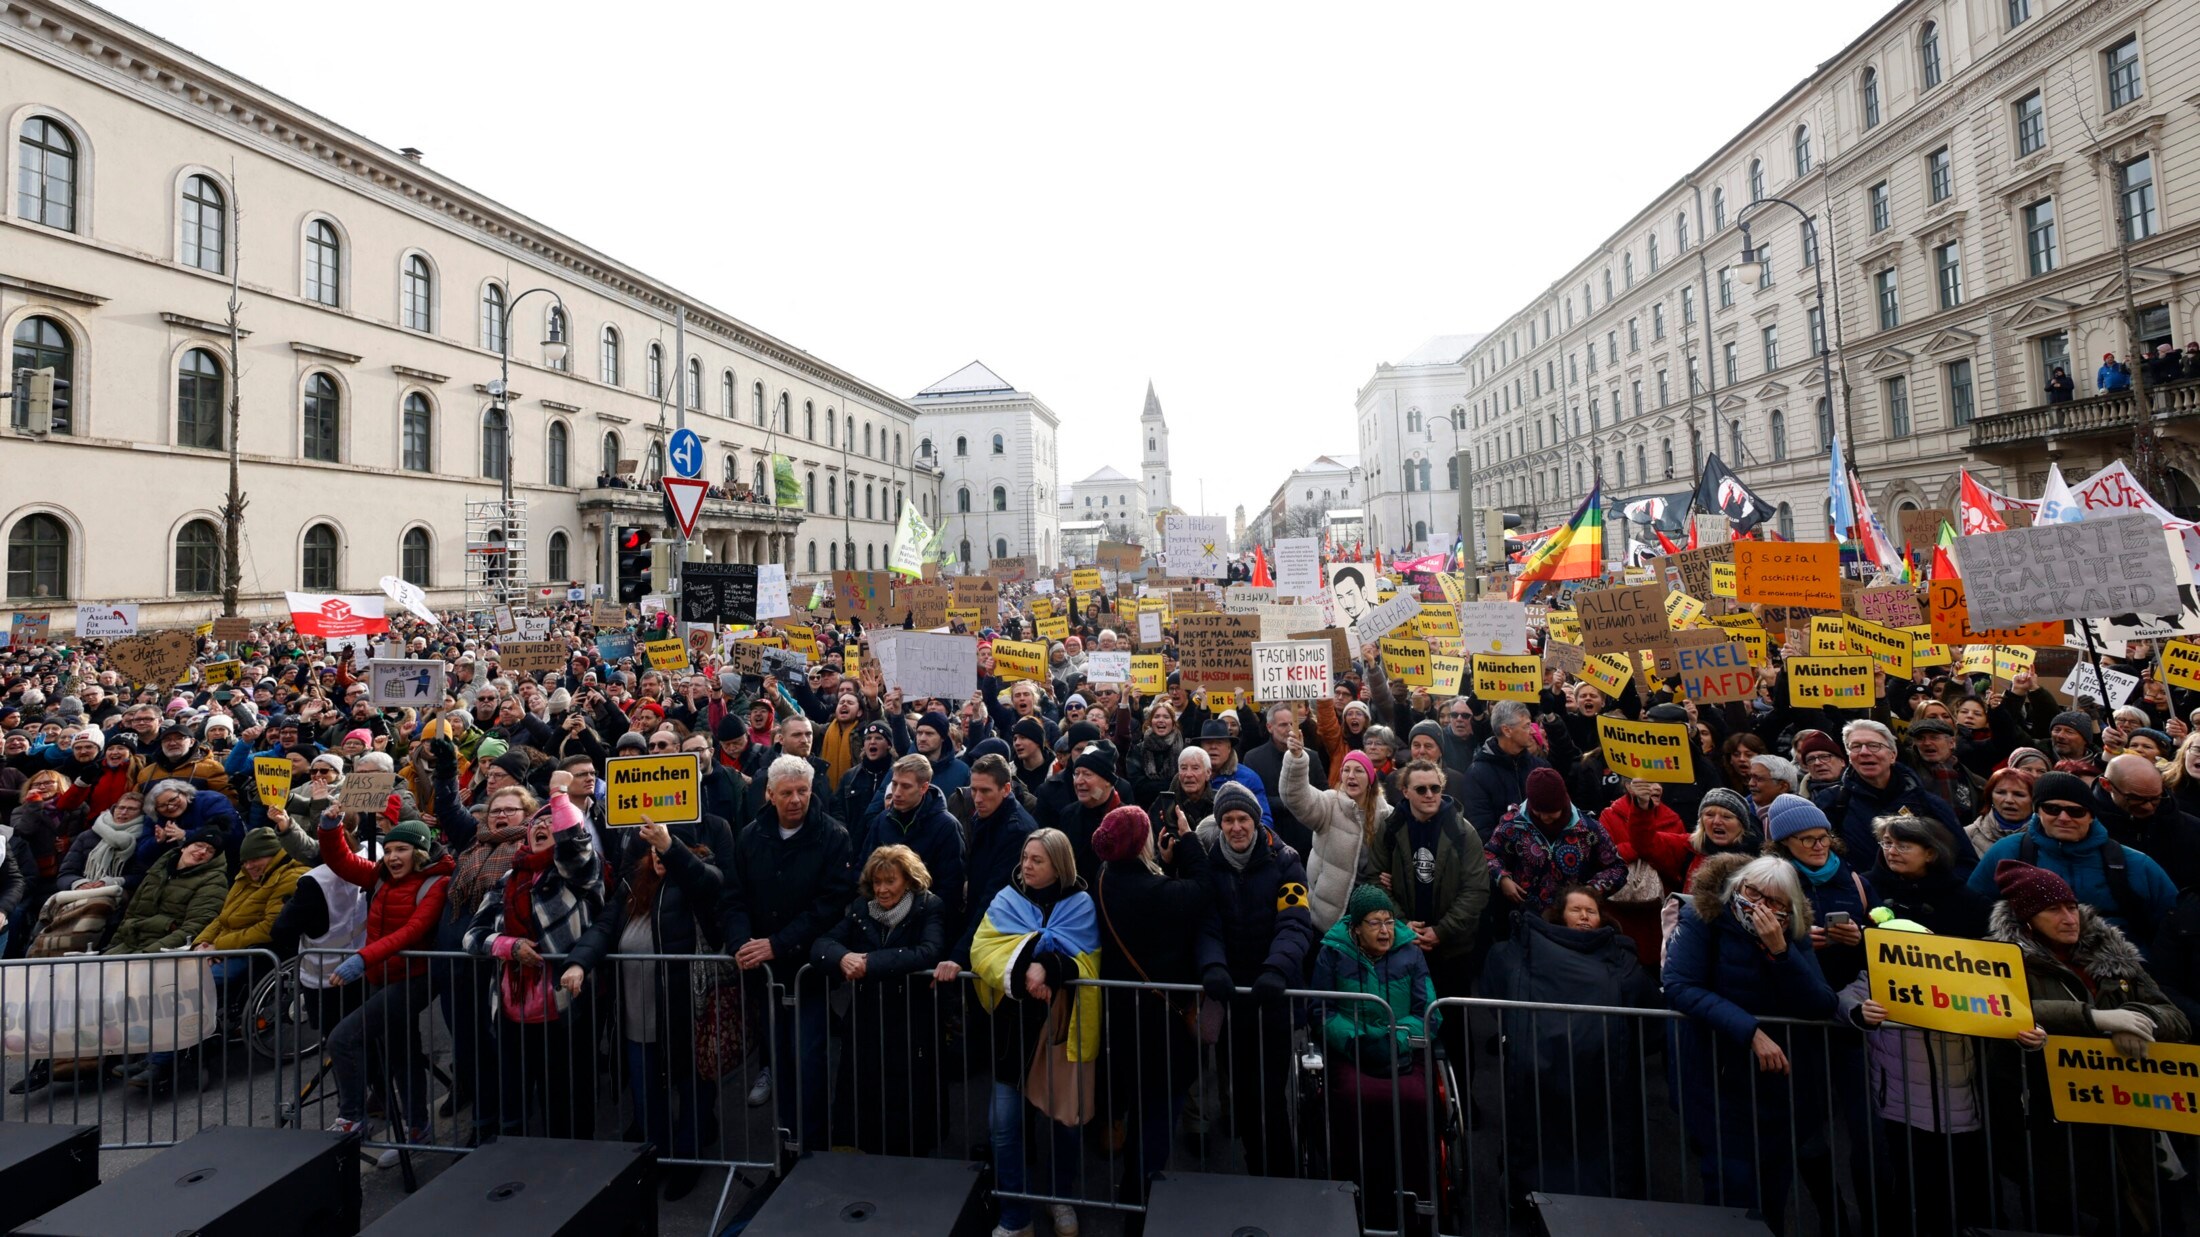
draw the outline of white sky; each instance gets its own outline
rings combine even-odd
[[[1354,395],[1378,361],[1398,358],[1431,334],[1488,330],[1890,8],[1894,0],[1820,0],[1808,6],[1599,0],[1567,4],[943,4],[381,3],[372,7],[270,0],[106,0],[112,11],[387,146],[420,146],[434,169],[905,397],[977,357],[1062,417],[1061,484],[1110,464],[1137,475],[1136,421],[1150,377],[1169,417],[1177,502],[1215,513],[1264,503],[1289,470],[1323,453],[1355,452]]]

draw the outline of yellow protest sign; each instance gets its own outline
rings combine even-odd
[[[1166,692],[1166,674],[1165,657],[1160,654],[1134,654],[1131,663],[1131,685],[1134,692],[1144,696],[1157,696]]]
[[[1540,655],[1478,654],[1473,657],[1474,678],[1472,694],[1485,701],[1508,700],[1535,703],[1541,699],[1543,665]]]
[[[981,608],[976,606],[949,606],[945,611],[945,616],[949,624],[960,624],[967,630],[973,631],[983,626],[983,614]]]
[[[2044,1047],[2048,1091],[2052,1094],[2054,1118],[2062,1122],[2120,1125],[2192,1135],[2200,1133],[2200,1093],[2193,1080],[2200,1079],[2200,1046],[2157,1042],[2149,1045],[2144,1059],[2123,1057],[2109,1040],[2083,1037],[2049,1036]]]
[[[656,824],[691,823],[701,821],[701,761],[696,753],[674,753],[614,758],[605,763],[605,823],[612,827],[639,826],[645,815]]]
[[[1438,578],[1445,600],[1452,605],[1463,604],[1467,599],[1467,581],[1465,575],[1461,573],[1446,572],[1439,574]]]
[[[282,808],[286,805],[294,770],[288,757],[257,756],[253,758],[253,770],[259,803],[266,808]]]
[[[2036,660],[2036,649],[2024,646],[1995,646],[1993,650],[1993,673],[1996,679],[2013,680],[2016,673],[2021,670],[2033,670]]]
[[[792,650],[802,652],[808,661],[815,662],[817,658],[817,641],[814,629],[806,626],[794,625],[782,628],[788,647]]]
[[[1204,708],[1210,713],[1218,715],[1234,710],[1237,706],[1237,694],[1235,690],[1223,689],[1202,692]]]
[[[1918,668],[1951,665],[1955,657],[1950,646],[1932,640],[1929,624],[1900,629],[1912,636],[1913,644],[1912,664]]]
[[[1586,657],[1583,668],[1576,677],[1610,697],[1616,698],[1624,691],[1633,675],[1633,669],[1629,659],[1623,656],[1591,654]]]
[[[1427,638],[1459,638],[1461,634],[1458,610],[1452,605],[1424,603],[1415,621],[1420,635]]]
[[[1736,568],[1732,562],[1712,562],[1710,566],[1713,596],[1731,599],[1737,598]]]
[[[1809,647],[1811,656],[1839,656],[1850,652],[1846,615],[1816,615],[1811,618]]]
[[[201,668],[203,682],[208,686],[234,682],[239,679],[241,672],[241,662],[232,659],[207,664]]]
[[[1885,1007],[1891,1021],[1920,1028],[1988,1038],[2011,1039],[2035,1026],[2029,1003],[2021,951],[2012,944],[1874,928],[1863,933],[1871,997]]]
[[[991,645],[996,674],[1003,680],[1011,683],[1025,679],[1043,683],[1047,680],[1048,652],[1044,642],[1023,642],[996,639]]]
[[[1458,657],[1465,655],[1464,642],[1462,638],[1428,637],[1426,640],[1433,654]]]
[[[1581,644],[1581,631],[1577,612],[1572,610],[1551,611],[1546,618],[1546,629],[1551,639],[1558,642],[1576,645]]]
[[[1430,692],[1439,697],[1459,696],[1469,660],[1463,655],[1432,652],[1430,658],[1432,681]]]
[[[2172,686],[2189,689],[2200,689],[2200,646],[2182,641],[2169,641],[2163,645],[2161,653],[2162,679]]]
[[[1104,588],[1101,572],[1096,568],[1075,568],[1072,573],[1072,590],[1079,593],[1099,592]]]
[[[1667,591],[1664,606],[1670,627],[1677,630],[1690,627],[1705,616],[1705,608],[1703,603],[1683,592]]]
[[[1785,674],[1791,707],[1815,707],[1868,708],[1876,698],[1873,674],[1874,662],[1868,657],[1812,657],[1788,659]]]
[[[1065,640],[1069,634],[1069,624],[1066,616],[1039,619],[1037,623],[1037,633],[1043,640]]]
[[[646,641],[643,646],[650,668],[658,670],[681,670],[689,667],[688,647],[682,639],[674,638]]]
[[[1609,714],[1598,717],[1600,747],[1608,767],[1622,776],[1669,783],[1688,783],[1693,781],[1693,761],[1687,725],[1679,723],[1632,722]]]
[[[1044,620],[1050,618],[1054,615],[1054,606],[1051,597],[1032,597],[1029,602],[1029,611],[1032,617],[1039,620]]]
[[[1914,638],[1905,630],[1888,627],[1851,616],[1845,622],[1850,651],[1868,656],[1891,678],[1910,678],[1913,672]]]
[[[1416,638],[1387,636],[1378,641],[1383,666],[1393,678],[1407,686],[1428,687],[1433,685],[1432,668],[1429,661],[1431,654],[1426,642]]]

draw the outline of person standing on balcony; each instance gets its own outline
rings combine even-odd
[[[2097,372],[2096,381],[2098,392],[2103,395],[2129,390],[2131,378],[2129,367],[2119,362],[2113,352],[2104,353],[2102,364]]]
[[[2046,387],[2048,403],[2057,404],[2070,402],[2074,395],[2074,383],[2064,367],[2058,366],[2054,369]]]

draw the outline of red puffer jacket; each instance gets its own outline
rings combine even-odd
[[[322,860],[343,880],[370,892],[365,945],[359,952],[366,964],[366,979],[378,985],[424,974],[428,966],[424,959],[400,959],[395,956],[408,949],[431,947],[449,892],[449,876],[456,864],[448,853],[440,854],[430,863],[393,882],[379,862],[370,863],[352,852],[340,829],[323,829],[319,832]]]
[[[1599,820],[1611,838],[1623,862],[1631,865],[1639,858],[1656,870],[1667,893],[1681,893],[1696,855],[1689,842],[1690,834],[1676,811],[1660,802],[1647,810],[1637,807],[1631,797],[1623,794],[1599,814]],[[1655,974],[1661,958],[1660,904],[1613,901],[1608,908],[1614,921],[1633,940],[1641,963]]]

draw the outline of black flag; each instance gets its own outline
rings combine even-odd
[[[1747,533],[1773,516],[1776,508],[1752,490],[1713,452],[1707,456],[1699,478],[1693,501],[1696,510],[1705,514],[1723,514],[1728,516],[1736,533]]]

